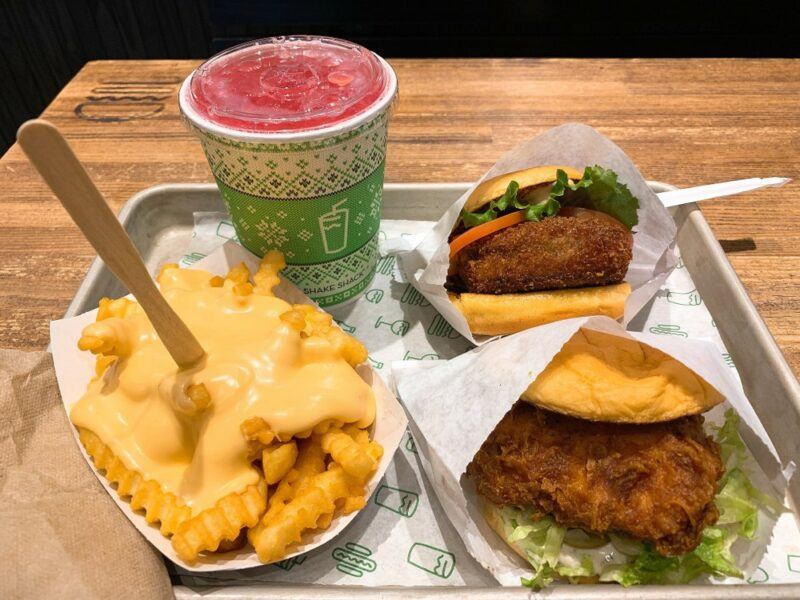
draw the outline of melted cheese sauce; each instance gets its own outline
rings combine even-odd
[[[237,297],[227,281],[224,287],[210,287],[211,274],[199,270],[171,269],[161,279],[161,291],[207,352],[203,364],[181,372],[158,338],[146,315],[140,310],[123,318],[113,317],[88,325],[83,334],[116,341],[120,360],[100,378],[92,381],[83,397],[71,408],[72,423],[95,432],[127,467],[160,484],[192,508],[193,514],[214,506],[219,499],[257,482],[260,476],[247,458],[247,446],[239,427],[249,417],[262,417],[277,435],[288,436],[307,430],[330,418],[368,428],[375,416],[375,402],[372,390],[323,337],[305,337],[278,318],[292,306],[277,297],[252,294]],[[198,415],[185,414],[186,387],[203,382],[211,397],[211,405]]]

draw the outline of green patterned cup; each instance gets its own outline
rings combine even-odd
[[[179,99],[181,111],[193,130],[197,133],[241,243],[258,256],[272,249],[282,250],[288,264],[285,275],[323,308],[347,302],[366,289],[375,274],[388,123],[397,90],[396,76],[386,61],[360,46],[329,38],[298,36],[286,38],[271,38],[242,45],[209,59],[183,82]]]

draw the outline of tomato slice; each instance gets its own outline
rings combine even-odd
[[[525,220],[524,210],[520,210],[497,218],[469,229],[454,239],[450,244],[450,256],[451,260],[460,250],[480,239],[505,228],[521,223]]]

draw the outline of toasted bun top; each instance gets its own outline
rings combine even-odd
[[[523,399],[545,409],[588,420],[621,423],[651,423],[667,421],[704,412],[723,401],[723,396],[687,366],[657,349],[633,340],[582,328],[567,342],[546,368],[522,394]]]
[[[556,174],[559,169],[564,170],[569,178],[573,180],[581,180],[583,173],[571,167],[561,166],[541,166],[521,170],[509,173],[484,181],[473,190],[464,206],[464,210],[472,212],[478,209],[503,195],[511,181],[517,181],[520,189],[545,184],[551,184],[556,181]]]

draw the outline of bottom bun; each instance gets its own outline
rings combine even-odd
[[[471,293],[449,294],[450,300],[465,318],[473,334],[484,335],[502,335],[514,333],[540,325],[574,317],[603,315],[616,319],[623,317],[625,303],[631,292],[630,284],[624,282],[619,284],[602,286],[557,290],[549,290],[526,293],[492,295]]]
[[[494,504],[482,497],[478,496],[478,504],[487,523],[500,537],[506,545],[529,564],[527,554],[520,542],[508,542],[509,532],[506,532],[503,521],[499,514],[499,508]],[[599,582],[599,578],[596,574],[592,576],[588,576],[572,577],[571,582],[581,584],[594,584]],[[555,579],[562,580],[567,579],[559,574],[554,574]]]
[[[488,524],[512,550],[527,562],[527,554],[518,543],[508,541],[509,534],[505,531],[505,527],[502,519],[499,515],[499,511],[495,504],[488,501],[483,498],[479,497],[478,500],[483,516]]]

